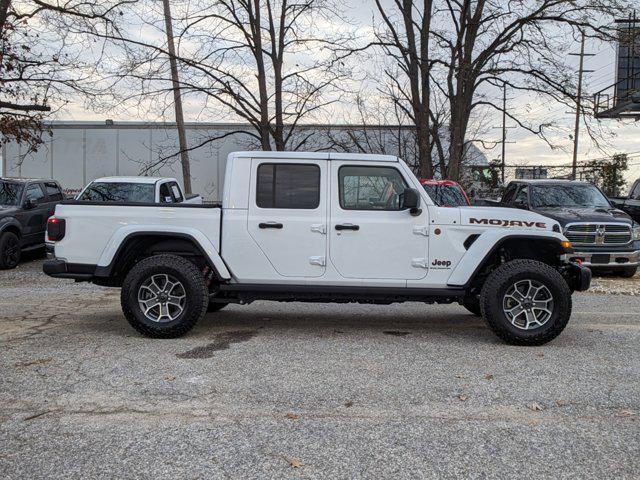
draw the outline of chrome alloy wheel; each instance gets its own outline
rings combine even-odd
[[[182,283],[173,277],[166,274],[155,274],[144,281],[139,288],[138,293],[138,300],[139,306],[143,314],[150,320],[156,322],[169,322],[178,318],[184,312],[186,301],[186,292]]]
[[[543,326],[552,316],[554,305],[552,294],[546,286],[535,280],[526,279],[517,282],[510,287],[506,292],[503,299],[503,311],[508,320],[517,328],[524,330],[530,330]]]

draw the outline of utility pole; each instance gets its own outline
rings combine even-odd
[[[169,0],[163,0],[164,13],[170,65],[174,98],[175,118],[177,126],[179,141],[184,188],[186,194],[192,194],[191,182],[189,158],[188,153],[182,105],[178,72],[173,32],[172,24],[172,20]]]
[[[506,155],[506,144],[515,142],[507,142],[507,128],[516,128],[513,126],[507,126],[507,112],[506,114],[507,106],[507,84],[503,83],[502,113],[502,127],[494,127],[497,128],[501,128],[502,132],[501,145],[501,157],[500,161],[501,175],[501,180],[504,185],[505,179]]]
[[[572,172],[571,176],[574,181],[576,179],[577,165],[577,158],[579,141],[580,117],[582,110],[582,106],[581,102],[582,98],[583,73],[590,72],[593,70],[584,70],[584,56],[592,56],[595,54],[585,54],[584,50],[585,46],[585,35],[584,31],[580,31],[582,35],[581,42],[580,54],[572,53],[568,55],[579,56],[579,67],[577,91],[576,104],[574,135],[574,141],[572,165]]]

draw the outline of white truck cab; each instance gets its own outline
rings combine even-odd
[[[76,200],[100,202],[145,203],[186,203],[199,204],[203,202],[199,195],[185,195],[176,178],[166,177],[128,176],[112,176],[95,179],[91,182],[76,196]]]
[[[519,344],[541,344],[557,336],[569,320],[572,291],[589,288],[590,271],[565,260],[572,248],[555,221],[532,212],[506,208],[460,207],[436,207],[408,166],[395,156],[329,153],[269,152],[237,152],[228,156],[222,205],[122,205],[69,201],[58,206],[47,237],[54,247],[55,257],[43,266],[48,275],[122,287],[123,308],[128,321],[143,334],[158,337],[176,336],[186,333],[207,310],[216,311],[230,303],[248,303],[255,300],[392,303],[401,301],[458,302],[474,313],[483,315],[493,330],[506,341]]]

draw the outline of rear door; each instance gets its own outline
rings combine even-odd
[[[319,277],[325,273],[327,242],[326,230],[327,214],[327,160],[287,160],[253,159],[247,228],[250,235],[260,249],[268,259],[274,270],[274,279],[281,277]]]
[[[426,276],[428,269],[428,209],[424,207],[419,215],[414,216],[407,210],[400,210],[400,195],[408,185],[397,163],[373,164],[369,162],[361,164],[343,161],[331,161],[331,209],[329,229],[331,262],[342,277],[352,279],[417,280]]]

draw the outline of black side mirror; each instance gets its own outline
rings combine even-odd
[[[420,196],[419,192],[415,189],[411,188],[406,188],[401,195],[400,193],[400,206],[401,210],[409,209],[412,215],[418,215],[422,212],[419,207],[420,205]]]
[[[26,209],[32,209],[36,207],[37,205],[37,200],[36,200],[32,198],[28,198],[25,202],[24,207]]]

